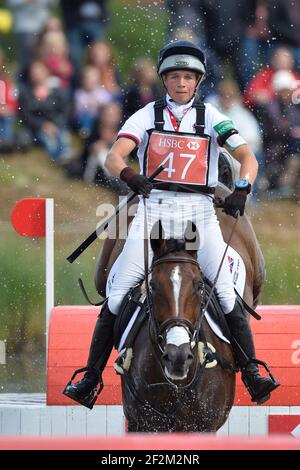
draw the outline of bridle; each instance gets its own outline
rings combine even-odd
[[[186,319],[175,318],[171,318],[159,325],[155,317],[153,310],[152,298],[149,283],[149,274],[155,267],[164,263],[188,263],[194,265],[201,271],[199,264],[196,260],[191,257],[185,256],[166,256],[170,254],[168,251],[159,257],[155,258],[152,263],[151,269],[149,272],[148,259],[149,252],[148,243],[148,227],[146,197],[143,197],[144,209],[144,256],[146,303],[149,315],[149,331],[154,350],[166,381],[172,385],[178,388],[165,374],[161,359],[167,331],[172,327],[177,326],[183,326],[189,334],[191,348],[193,349],[198,342],[201,333],[204,344],[207,345],[204,333],[201,329],[202,323],[204,318],[204,314],[207,309],[219,276],[226,254],[238,220],[237,216],[233,226],[214,281],[212,287],[211,291],[205,303],[205,286],[202,275],[202,285],[200,290],[201,294],[201,303],[195,324]],[[197,360],[198,354],[194,354],[194,362],[197,361],[193,376],[189,384],[179,388],[190,388],[194,383],[197,377],[199,368],[199,360]]]
[[[157,335],[158,343],[161,350],[161,341],[164,337],[167,331],[175,326],[180,326],[184,327],[187,331],[189,335],[191,343],[195,341],[199,334],[201,325],[201,318],[203,315],[204,297],[204,291],[205,287],[204,282],[202,279],[201,287],[199,291],[199,296],[201,297],[201,301],[198,316],[194,325],[190,320],[182,318],[171,318],[166,320],[159,325],[153,313],[152,297],[147,299],[150,304],[150,308],[151,312],[150,317],[155,330],[158,334]],[[184,256],[180,256],[164,257],[169,254],[165,252],[165,254],[158,258],[154,259],[152,264],[151,271],[152,273],[154,268],[160,265],[170,263],[174,263],[178,264],[185,263],[190,264],[196,266],[201,274],[199,263],[191,257]]]
[[[193,349],[198,343],[201,330],[201,339],[206,343],[204,333],[201,329],[202,323],[206,309],[210,300],[213,289],[204,303],[205,299],[205,283],[201,275],[202,283],[199,293],[201,296],[200,306],[195,324],[186,319],[180,318],[170,318],[166,320],[159,325],[155,317],[153,310],[152,297],[149,282],[149,274],[153,272],[154,268],[165,263],[188,263],[197,267],[201,274],[201,270],[198,262],[190,256],[170,256],[170,251],[152,260],[151,270],[149,270],[148,261],[149,250],[148,247],[148,230],[146,200],[143,197],[144,207],[144,251],[145,285],[146,295],[144,307],[148,313],[149,336],[152,343],[154,353],[162,373],[163,381],[159,383],[143,383],[146,389],[164,386],[168,386],[176,392],[181,392],[185,394],[191,391],[197,380],[203,376],[200,373],[200,368],[206,366],[207,358],[201,365],[197,350],[194,356],[194,371],[192,377],[186,385],[177,385],[167,377],[161,359],[163,351],[163,346],[168,330],[175,326],[183,326],[189,334],[191,348]],[[142,406],[151,412],[162,417],[170,419],[181,405],[180,396],[179,394],[176,404],[168,413],[161,412],[147,400],[140,399],[133,381],[128,375],[127,377],[126,384],[131,394],[136,400]],[[235,228],[235,224],[221,262],[219,270],[213,284],[214,289],[221,266],[224,260],[228,246]]]
[[[153,349],[165,380],[174,387],[182,389],[187,388],[191,388],[198,376],[199,366],[199,361],[197,357],[197,351],[194,355],[194,372],[192,377],[188,384],[184,385],[175,385],[167,376],[161,361],[162,356],[166,342],[166,336],[168,331],[175,326],[179,326],[185,328],[189,336],[192,351],[198,343],[198,340],[204,314],[204,299],[205,287],[203,279],[199,291],[199,296],[201,300],[196,321],[194,324],[190,320],[183,318],[170,318],[159,324],[154,314],[151,291],[149,285],[147,290],[147,302],[149,317],[149,335],[152,343]],[[201,274],[201,270],[199,264],[196,260],[188,256],[169,256],[168,251],[159,257],[154,259],[150,270],[151,274],[157,266],[169,263],[174,263],[178,264],[185,263],[193,265],[197,267]]]

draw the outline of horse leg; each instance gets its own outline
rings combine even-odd
[[[139,431],[139,427],[137,422],[131,419],[129,419],[127,423],[127,433],[134,433]]]

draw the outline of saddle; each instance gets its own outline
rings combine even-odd
[[[114,327],[114,345],[117,350],[120,344],[121,339],[137,307],[141,307],[132,326],[123,344],[123,348],[132,348],[136,337],[140,329],[147,319],[148,317],[146,306],[145,290],[144,281],[138,285],[131,289],[129,291],[123,300]],[[230,332],[221,307],[215,292],[213,292],[211,296],[207,310],[211,318],[220,329],[225,337],[230,341]],[[205,297],[204,302],[205,304],[211,293],[212,287],[212,283],[207,279],[205,279]]]

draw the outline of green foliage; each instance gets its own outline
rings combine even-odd
[[[263,250],[266,261],[267,271],[267,281],[263,291],[262,300],[262,304],[300,304],[300,256],[298,246],[289,244],[286,246],[263,246]]]
[[[125,85],[135,59],[142,56],[148,56],[153,58],[156,63],[159,48],[160,49],[166,40],[167,22],[168,15],[165,10],[163,3],[150,2],[149,4],[140,1],[116,0],[112,0],[109,4],[111,15],[107,30],[108,39],[113,46],[115,54],[115,64],[119,72],[121,72],[123,81]]]
[[[7,342],[7,352],[25,350],[29,351],[41,347],[44,341],[44,315],[40,313],[44,308],[45,303],[44,298],[44,275],[43,271],[44,245],[35,240],[35,253],[31,251],[28,241],[19,240],[17,235],[10,238],[1,239],[0,249],[1,253],[0,275],[1,281],[0,310],[0,339]]]
[[[1,240],[0,245],[1,258],[0,271],[1,284],[0,309],[0,339],[7,342],[7,352],[30,352],[43,349],[45,345],[45,266],[44,258],[45,254],[44,240],[37,240],[25,239],[16,235],[11,236],[11,240]],[[71,266],[65,259],[74,247],[66,247],[59,244],[56,246],[55,267],[55,305],[70,305],[87,304],[80,290],[77,279],[82,276],[87,290],[92,299],[99,300],[93,282],[95,263],[95,256],[85,255]]]

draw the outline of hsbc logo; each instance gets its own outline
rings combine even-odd
[[[187,147],[191,150],[198,150],[200,146],[198,143],[199,142],[189,142],[187,145]]]

